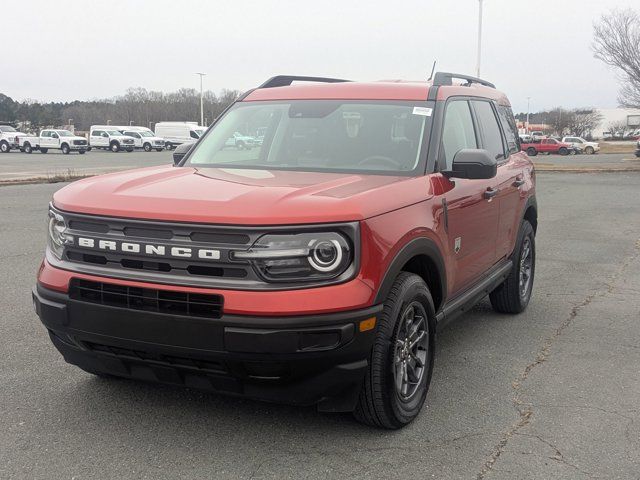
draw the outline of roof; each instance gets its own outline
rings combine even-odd
[[[426,101],[432,82],[382,81],[380,82],[348,82],[326,83],[295,83],[289,86],[254,89],[242,101],[300,100],[385,100],[408,101]],[[449,86],[439,86],[437,100],[444,100],[454,95],[479,96],[494,99],[500,104],[509,105],[505,95],[497,90],[479,84],[472,84],[468,86],[457,85]]]

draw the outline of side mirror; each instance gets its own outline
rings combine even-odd
[[[173,154],[173,160],[174,166],[179,165],[185,156],[191,149],[196,142],[190,142],[188,143],[184,143],[175,147]]]
[[[470,179],[489,179],[495,177],[497,173],[497,161],[487,150],[479,149],[462,149],[455,154],[451,170],[442,172],[445,176],[450,177]]]

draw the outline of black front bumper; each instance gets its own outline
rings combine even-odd
[[[226,315],[216,319],[142,311],[76,300],[67,295],[37,286],[32,293],[36,312],[49,332],[52,341],[67,362],[94,373],[110,374],[134,379],[179,385],[269,401],[299,405],[317,405],[320,411],[350,411],[354,409],[366,370],[376,330],[359,332],[359,322],[380,313],[381,306],[356,311],[301,317],[253,317]]]

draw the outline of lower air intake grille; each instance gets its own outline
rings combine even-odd
[[[75,300],[98,304],[166,314],[211,318],[220,318],[222,314],[223,302],[223,297],[219,295],[203,294],[142,288],[76,279],[72,279],[70,286],[70,297]]]

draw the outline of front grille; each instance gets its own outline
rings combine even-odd
[[[124,139],[123,142],[125,144],[133,144],[134,142],[133,140],[129,139]]]
[[[165,142],[161,140],[157,140],[153,142],[157,145],[164,145]]]
[[[65,214],[69,227],[67,231],[73,238],[84,237],[98,239],[124,241],[146,244],[165,245],[168,251],[171,247],[214,249],[220,252],[219,259],[185,258],[146,254],[143,250],[137,253],[105,250],[83,247],[76,242],[65,247],[64,262],[68,262],[67,268],[93,274],[115,276],[120,272],[123,278],[135,279],[153,283],[157,282],[227,288],[233,286],[256,284],[261,281],[249,262],[236,260],[230,254],[231,250],[247,249],[264,233],[262,229],[179,223],[98,217],[75,214]]]
[[[172,291],[135,287],[100,282],[96,282],[79,279],[73,279],[70,284],[69,294],[71,299],[90,303],[165,314],[210,318],[221,318],[223,309],[223,297],[219,295]]]
[[[73,143],[75,145],[87,145],[87,141],[85,140],[74,140]]]

